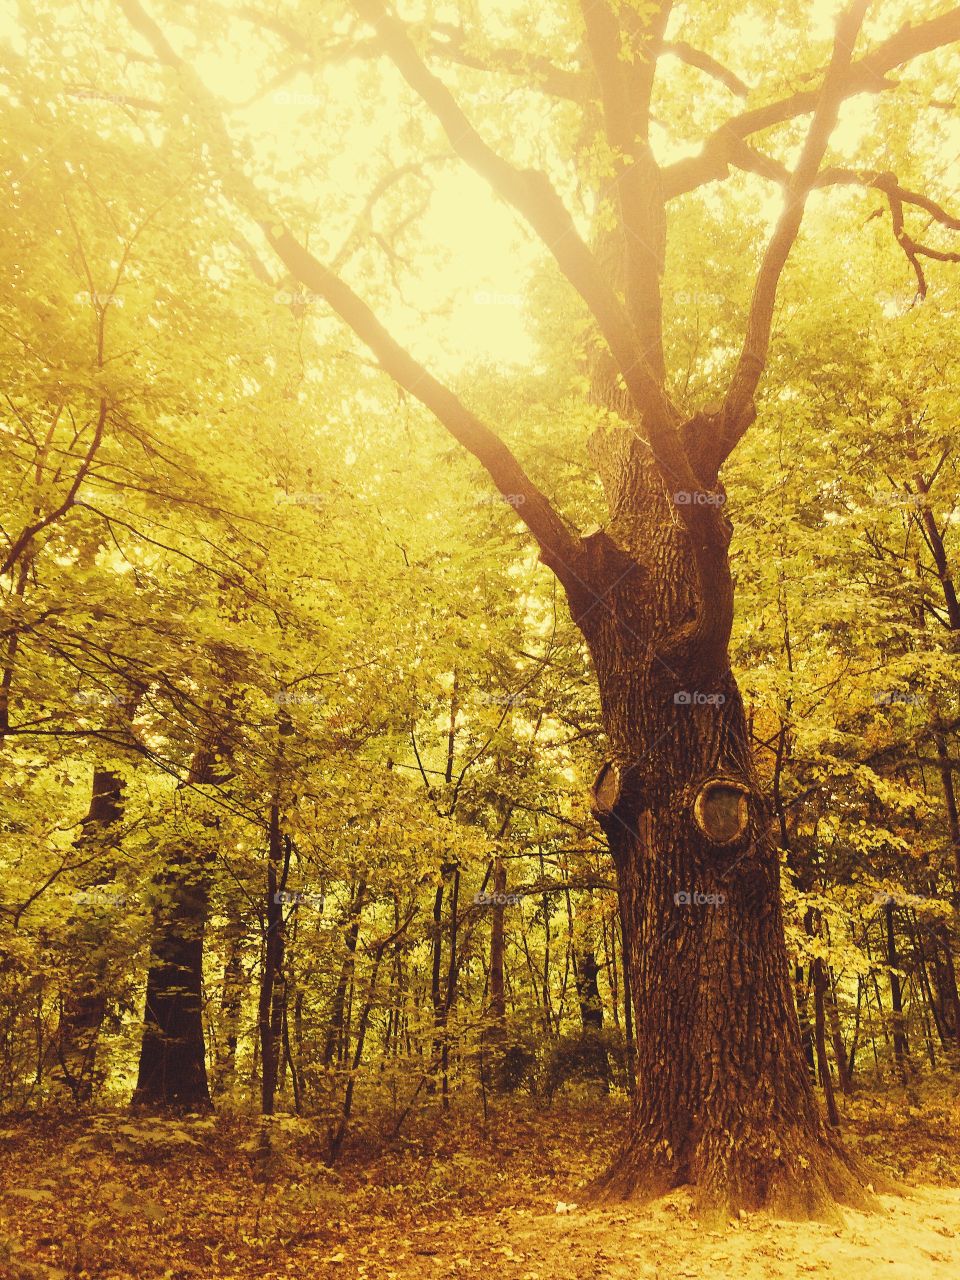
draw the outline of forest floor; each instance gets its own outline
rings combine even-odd
[[[69,1119],[30,1117],[0,1122],[0,1279],[7,1280],[211,1280],[322,1280],[327,1277],[405,1280],[482,1276],[487,1280],[773,1280],[817,1275],[825,1280],[955,1280],[960,1274],[960,1098],[943,1082],[907,1099],[901,1091],[859,1095],[845,1104],[846,1140],[906,1184],[907,1195],[882,1198],[880,1212],[868,1215],[846,1210],[836,1223],[794,1223],[755,1213],[709,1227],[694,1216],[689,1193],[680,1190],[648,1206],[592,1207],[584,1203],[584,1185],[605,1163],[625,1120],[625,1103],[567,1100],[541,1112],[531,1103],[499,1104],[484,1126],[477,1116],[451,1109],[387,1148],[362,1131],[334,1171],[324,1165],[322,1137],[306,1121],[275,1119],[270,1149],[263,1149],[254,1118],[225,1114],[207,1120],[158,1121],[113,1111]]]

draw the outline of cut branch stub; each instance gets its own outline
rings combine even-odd
[[[622,788],[622,777],[619,764],[609,759],[602,765],[590,790],[591,811],[598,822],[602,823],[611,816],[621,796]]]
[[[699,830],[716,846],[729,846],[740,841],[748,829],[750,818],[749,800],[750,787],[734,778],[720,776],[707,779],[699,789],[693,802],[693,816]]]

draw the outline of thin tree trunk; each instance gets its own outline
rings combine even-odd
[[[901,980],[897,968],[900,962],[897,950],[894,926],[894,906],[889,900],[884,907],[886,934],[887,959],[891,999],[891,1019],[894,1054],[901,1082],[906,1086],[909,1076],[909,1049],[903,1013]]]
[[[456,1003],[458,964],[457,958],[458,930],[458,909],[460,878],[460,869],[455,868],[450,901],[450,927],[449,962],[447,976],[446,995],[443,1002],[441,1062],[441,1072],[443,1105],[446,1110],[449,1106],[449,1025],[450,1015]]]
[[[814,1024],[814,1034],[819,1074],[825,1098],[828,1119],[831,1125],[838,1126],[840,1121],[826,1048],[825,1027],[825,996],[827,980],[822,959],[818,956],[813,959],[812,966],[815,1017]]]
[[[837,1067],[839,1084],[844,1097],[852,1093],[852,1083],[848,1066],[847,1052],[844,1044],[836,995],[836,982],[831,972],[825,996],[825,1005],[834,1057]]]
[[[500,1092],[506,1084],[503,1068],[506,1010],[505,969],[505,899],[507,887],[507,874],[505,861],[498,854],[493,861],[493,889],[494,901],[491,911],[491,932],[488,986],[489,991],[487,1021],[482,1040],[485,1062],[489,1067],[489,1079],[494,1091]],[[483,1083],[486,1089],[486,1078]]]
[[[258,1027],[261,1050],[261,1110],[264,1115],[272,1115],[274,1111],[282,1046],[281,1039],[284,1003],[284,967],[285,945],[283,906],[290,852],[288,841],[286,862],[283,857],[284,843],[281,831],[279,802],[275,799],[270,808],[268,830],[267,894],[265,921],[264,956],[258,1007]]]
[[[231,916],[226,932],[227,954],[224,966],[220,1010],[222,1041],[216,1056],[213,1077],[215,1094],[228,1093],[234,1080],[239,1032],[245,985],[245,976],[243,966],[243,956],[247,941],[246,926],[239,912],[235,911]]]
[[[345,938],[346,952],[334,994],[322,1058],[323,1065],[329,1068],[336,1056],[339,1061],[343,1053],[344,1021],[348,987],[352,978],[361,916],[366,890],[366,880],[360,880],[348,916],[349,922]]]
[[[863,978],[858,974],[857,981],[857,997],[853,1033],[851,1039],[848,1062],[848,1071],[852,1090],[854,1082],[856,1066],[856,1056],[859,1045],[859,1040],[861,1025],[861,1015],[864,986]]]
[[[156,1108],[208,1109],[212,1106],[208,1086],[202,1013],[203,1005],[202,965],[204,936],[209,908],[209,854],[205,849],[192,847],[194,838],[208,839],[211,825],[204,814],[200,814],[200,831],[177,842],[155,884],[154,934],[147,983],[143,1032],[138,1077],[132,1105]],[[211,783],[215,776],[213,747],[205,746],[196,751],[187,777],[190,788]]]
[[[576,954],[576,984],[581,1023],[588,1054],[587,1063],[590,1075],[600,1081],[604,1093],[609,1092],[609,1064],[602,1040],[603,1026],[603,1008],[598,983],[599,969],[595,952],[591,946]]]
[[[106,980],[109,966],[106,952],[109,942],[105,927],[74,917],[67,921],[66,932],[73,970],[68,976],[61,993],[59,1023],[51,1047],[51,1079],[55,1091],[69,1094],[76,1104],[88,1103],[92,1096],[96,1074],[96,1057],[100,1034],[107,1008]],[[82,821],[82,834],[76,843],[76,849],[93,857],[99,845],[103,847],[111,829],[120,822],[123,812],[123,781],[111,771],[94,768],[89,811]],[[87,891],[92,893],[110,877],[98,857],[91,872],[83,876]]]

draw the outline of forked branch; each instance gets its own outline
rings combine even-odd
[[[572,217],[546,175],[538,170],[518,170],[489,146],[475,129],[443,82],[426,67],[403,24],[388,14],[381,0],[353,0],[357,12],[374,27],[387,53],[405,80],[434,115],[455,152],[491,185],[492,189],[521,214],[554,257],[568,282],[575,288],[589,308],[613,356],[631,398],[648,431],[652,446],[677,483],[683,484],[690,473],[672,427],[675,416],[656,371],[638,348],[637,334],[626,309],[606,282],[597,260],[581,236]]]
[[[755,134],[809,114],[816,110],[821,94],[815,88],[801,90],[759,107],[745,111],[727,121],[709,136],[698,155],[677,162],[664,168],[664,194],[668,201],[710,182],[727,177],[730,164],[738,163],[730,154],[731,145]],[[886,40],[850,64],[844,83],[843,99],[864,93],[880,93],[895,86],[888,73],[924,54],[960,40],[960,7],[956,7],[934,18],[914,24],[908,23]]]

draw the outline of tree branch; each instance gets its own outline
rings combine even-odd
[[[375,28],[387,53],[408,84],[437,118],[455,152],[490,184],[494,191],[520,212],[553,255],[563,273],[589,307],[612,354],[632,400],[649,433],[651,445],[671,472],[673,483],[681,485],[689,478],[689,469],[673,428],[675,416],[656,371],[637,349],[636,333],[626,310],[605,282],[598,262],[578,232],[573,219],[545,174],[536,170],[518,170],[489,147],[465,115],[445,85],[425,66],[403,25],[387,14],[380,0],[355,0],[355,9]]]
[[[730,160],[728,152],[732,140],[742,140],[753,134],[811,113],[816,109],[820,97],[816,89],[802,90],[731,118],[707,139],[699,155],[675,163],[664,168],[664,194],[668,201],[707,183],[728,177]],[[874,49],[850,65],[842,94],[843,99],[864,93],[879,93],[894,86],[887,77],[889,72],[923,54],[937,49],[960,39],[960,7],[956,7],[935,18],[914,25],[908,24]]]
[[[817,178],[815,186],[842,185],[860,185],[878,190],[886,196],[890,210],[894,235],[916,275],[919,297],[924,298],[928,290],[920,258],[924,257],[945,262],[960,262],[960,252],[939,250],[925,245],[915,239],[906,231],[903,205],[907,204],[922,208],[936,222],[953,231],[960,231],[960,220],[950,214],[939,204],[923,194],[901,187],[896,175],[890,171],[874,172],[835,167],[823,171]]]
[[[45,516],[26,527],[12,544],[0,568],[0,577],[8,574],[38,533],[61,519],[75,503],[80,486],[88,473],[102,441],[107,417],[107,401],[102,397],[91,442],[62,502]]]
[[[625,295],[629,317],[639,338],[641,358],[661,384],[665,381],[660,280],[664,266],[666,242],[666,223],[661,176],[648,141],[650,99],[656,67],[655,50],[662,38],[673,0],[661,0],[644,24],[634,13],[631,28],[633,65],[627,64],[622,57],[623,32],[609,0],[580,0],[588,45],[600,89],[607,140],[613,152],[616,189],[625,250]],[[633,11],[622,9],[624,17]]]
[[[269,243],[290,271],[299,280],[322,297],[372,350],[387,373],[436,415],[448,432],[486,468],[492,480],[536,538],[544,560],[568,590],[583,587],[575,571],[579,560],[579,538],[570,532],[545,495],[535,486],[504,442],[453,394],[393,339],[371,310],[346,283],[311,254],[274,216],[263,196],[240,171],[217,103],[193,69],[180,58],[138,0],[117,0],[129,21],[150,43],[161,62],[175,70],[192,97],[195,119],[209,129],[230,195],[259,223]]]
[[[668,54],[716,79],[737,96],[747,97],[750,91],[746,83],[713,57],[695,48],[685,41],[662,41],[658,57]]]
[[[315,258],[284,227],[264,223],[263,232],[289,271],[309,288],[319,294],[375,354],[384,370],[401,386],[429,408],[451,435],[485,467],[503,497],[515,507],[518,517],[528,526],[542,549],[544,562],[554,569],[561,581],[569,581],[579,558],[579,541],[568,529],[543,493],[535,486],[504,442],[392,337],[363,300],[347,284]]]
[[[759,270],[751,302],[743,347],[724,402],[719,421],[719,458],[721,462],[727,457],[755,416],[754,395],[766,362],[777,290],[781,274],[799,231],[808,195],[816,180],[818,170],[837,120],[840,105],[845,95],[854,49],[870,0],[855,0],[838,21],[832,56],[801,154],[786,189],[783,210],[769,242]]]

